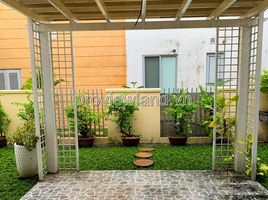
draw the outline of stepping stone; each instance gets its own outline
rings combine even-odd
[[[153,165],[155,163],[151,160],[147,159],[139,159],[137,160],[136,160],[132,163],[136,166],[141,167],[148,167]]]
[[[144,152],[154,151],[154,148],[150,147],[146,147],[142,148],[139,148],[139,151],[146,151]]]
[[[149,158],[153,156],[153,154],[152,153],[144,152],[139,152],[135,154],[135,157],[140,158]]]

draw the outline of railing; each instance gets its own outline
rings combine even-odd
[[[208,115],[203,109],[198,106],[197,105],[197,110],[195,114],[193,115],[191,124],[192,132],[192,136],[208,136],[209,134],[202,125],[201,125],[203,121]],[[161,104],[161,137],[165,137],[170,134],[175,134],[175,126],[174,128],[175,121],[174,117],[167,113],[165,111],[169,104],[165,105]],[[191,96],[192,101],[198,104],[200,89],[198,88],[186,88],[187,93]],[[161,98],[163,95],[167,99],[169,95],[173,94],[177,94],[180,90],[181,89],[174,89],[164,90],[164,88],[161,92]],[[208,93],[213,94],[213,88],[211,87],[207,87],[203,89]]]

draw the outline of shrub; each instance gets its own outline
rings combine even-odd
[[[96,133],[92,130],[91,126],[99,120],[101,113],[99,116],[96,112],[95,113],[87,102],[83,101],[84,98],[85,100],[85,95],[83,94],[81,94],[76,97],[77,101],[77,125],[79,133],[83,136],[86,137],[89,135],[93,135]],[[72,103],[66,110],[65,108],[65,112],[69,120],[71,127],[74,127],[74,106]]]
[[[113,100],[108,106],[108,113],[107,111],[108,116],[111,115],[112,115],[116,118],[111,120],[116,123],[121,134],[127,136],[134,136],[133,131],[134,133],[134,129],[132,124],[134,113],[134,112],[138,110],[138,106],[133,102],[129,101],[128,102],[124,101],[123,95]]]
[[[264,93],[267,93],[268,95],[268,70],[263,70],[263,73],[260,78],[260,91]]]
[[[0,101],[0,137],[3,137],[4,136],[9,124],[10,124],[10,120],[7,113],[5,111]]]
[[[175,119],[175,131],[177,135],[180,135],[187,136],[192,133],[191,126],[190,128],[190,123],[192,119],[192,115],[196,112],[196,106],[191,100],[190,94],[189,96],[186,91],[182,89],[178,94],[174,94],[170,95],[169,100],[169,106],[166,110],[166,112],[172,115]]]
[[[24,146],[27,150],[31,151],[35,147],[38,140],[38,138],[35,134],[35,125],[34,120],[30,120],[28,121],[23,123],[23,125],[19,126],[15,131],[7,135],[7,139],[9,144],[13,144],[12,145],[16,143],[18,145]]]
[[[34,114],[34,109],[33,102],[30,96],[30,95],[27,96],[28,102],[24,103],[16,103],[16,105],[20,106],[19,113],[17,114],[19,118],[23,121],[23,124],[18,127],[15,131],[7,135],[7,139],[9,144],[15,144],[25,146],[26,149],[31,150],[35,147],[38,140],[38,138],[36,135],[35,127]],[[43,131],[45,130],[40,130]]]

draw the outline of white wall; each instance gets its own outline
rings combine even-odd
[[[206,81],[206,54],[210,52],[215,52],[215,43],[210,43],[210,38],[216,38],[216,29],[172,29],[170,30],[144,30],[126,31],[126,44],[127,66],[127,82],[136,81],[141,85],[143,85],[142,81],[143,73],[142,75],[143,63],[143,56],[147,55],[170,54],[175,49],[178,55],[178,60],[177,87],[186,87],[184,88],[196,87],[199,85],[205,85]],[[262,69],[268,69],[268,21],[267,19],[264,23],[263,49],[262,64]],[[268,18],[268,10],[264,16]]]
[[[142,85],[142,76],[143,61],[142,59],[144,55],[172,54],[172,51],[175,49],[178,55],[178,60],[177,87],[196,87],[200,84],[204,85],[206,81],[206,54],[210,52],[215,52],[215,43],[210,43],[210,38],[215,38],[216,33],[216,29],[173,29],[169,30],[144,30],[126,31],[127,71],[127,82],[136,81]]]

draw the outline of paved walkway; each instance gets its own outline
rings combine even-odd
[[[209,171],[162,171],[145,170],[141,171],[91,171],[72,173],[62,173],[55,175],[48,175],[44,181],[39,183],[35,186],[22,198],[23,200],[34,199],[67,199],[74,200],[78,199],[101,200],[169,200],[183,199],[187,200],[230,199],[268,199],[268,192],[259,183],[250,181],[230,173],[216,173]]]

